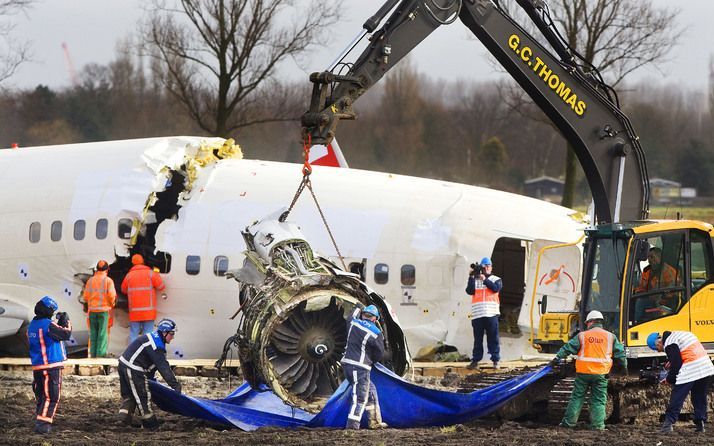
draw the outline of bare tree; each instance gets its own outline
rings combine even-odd
[[[215,136],[226,136],[236,129],[258,123],[295,118],[283,104],[275,104],[290,99],[290,91],[281,90],[277,99],[271,94],[277,83],[273,77],[277,64],[289,58],[298,56],[320,41],[319,37],[330,35],[326,31],[338,18],[340,1],[328,0],[179,0],[168,3],[162,0],[151,0],[150,19],[142,31],[145,47],[150,55],[159,59],[162,78],[167,89],[178,98],[201,128]]]
[[[12,33],[14,29],[15,25],[9,18],[25,11],[29,9],[34,0],[0,0],[0,83],[6,80],[13,75],[21,64],[29,59],[29,43],[13,38]]]
[[[650,2],[638,0],[550,0],[550,14],[567,44],[581,55],[584,61],[598,68],[605,79],[611,86],[616,87],[631,73],[644,66],[665,62],[668,54],[677,43],[682,32],[676,21],[680,10],[658,8]],[[577,160],[572,149],[568,147],[565,171],[565,181],[562,205],[572,207],[574,203],[578,167]],[[518,95],[509,94],[509,103],[522,110],[522,96],[518,99]],[[542,115],[537,119],[544,119]]]

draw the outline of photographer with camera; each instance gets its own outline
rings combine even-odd
[[[499,293],[502,288],[502,279],[492,274],[493,266],[490,257],[484,257],[480,263],[470,264],[471,268],[466,289],[466,293],[472,296],[471,303],[471,321],[474,338],[474,344],[471,363],[466,368],[474,369],[479,367],[479,362],[483,357],[483,338],[485,333],[487,340],[487,346],[494,369],[498,369],[500,358],[499,331],[500,302]]]
[[[63,341],[70,340],[72,329],[67,312],[57,312],[57,322],[52,322],[52,316],[58,309],[58,305],[55,300],[48,296],[44,296],[35,306],[35,316],[29,325],[27,332],[29,344],[29,350],[33,373],[33,390],[36,397],[36,410],[35,433],[46,434],[50,432],[54,416],[59,402],[62,379],[62,372],[66,358],[66,353]]]

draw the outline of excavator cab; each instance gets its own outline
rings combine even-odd
[[[648,333],[679,330],[692,331],[709,350],[714,352],[714,256],[711,237],[714,228],[707,223],[680,220],[663,222],[641,222],[602,225],[586,230],[587,238],[584,244],[584,269],[581,300],[579,310],[580,322],[590,310],[598,310],[604,314],[604,328],[616,334],[626,347],[629,358],[647,357],[655,354],[645,345]],[[564,343],[562,339],[550,339],[546,327],[540,326],[538,343],[551,346]],[[544,315],[540,323],[552,319]]]
[[[632,359],[653,354],[646,346],[646,336],[652,332],[682,330],[694,332],[707,349],[714,352],[714,277],[714,255],[712,249],[712,228],[710,224],[694,221],[681,220],[644,224],[634,227],[627,257],[626,274],[622,295],[623,311],[621,325],[622,341]]]

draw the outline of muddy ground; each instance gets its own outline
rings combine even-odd
[[[647,425],[610,425],[605,432],[592,432],[583,427],[573,430],[560,428],[553,425],[530,422],[500,422],[493,418],[450,427],[422,429],[387,429],[383,431],[350,431],[319,429],[262,429],[249,433],[210,424],[157,410],[158,415],[164,422],[158,431],[151,432],[136,428],[126,428],[118,424],[119,385],[117,375],[86,377],[69,375],[64,378],[61,400],[53,432],[45,437],[32,432],[34,400],[31,390],[31,372],[0,372],[0,444],[17,445],[29,444],[46,445],[99,445],[130,444],[134,445],[167,444],[178,446],[202,444],[297,445],[341,445],[345,444],[406,445],[560,445],[622,444],[627,445],[701,445],[714,444],[714,425],[703,435],[694,433],[691,423],[678,423],[673,434],[663,436],[658,431],[658,423]],[[185,393],[194,396],[220,399],[240,383],[234,380],[229,384],[214,378],[192,377],[180,377]]]

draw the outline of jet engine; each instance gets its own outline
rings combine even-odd
[[[243,267],[228,273],[240,283],[240,319],[237,333],[225,342],[223,360],[232,345],[238,345],[238,354],[244,378],[256,389],[265,384],[287,403],[316,413],[342,381],[343,377],[340,361],[345,350],[348,324],[355,308],[373,304],[378,307],[382,316],[381,326],[385,339],[385,357],[382,362],[400,376],[405,372],[408,361],[407,347],[404,335],[396,317],[383,297],[368,288],[356,275],[342,270],[326,258],[316,255],[296,225],[291,222],[282,222],[275,218],[269,218],[255,223],[242,232],[247,247]]]

